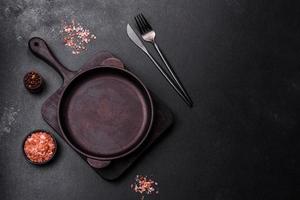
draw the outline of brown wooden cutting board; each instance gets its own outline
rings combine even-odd
[[[151,93],[153,97],[155,110],[154,113],[154,121],[153,126],[149,135],[142,145],[136,150],[132,153],[122,158],[114,160],[107,166],[105,161],[103,162],[98,162],[94,163],[88,162],[86,157],[80,154],[79,154],[99,175],[108,180],[112,180],[116,179],[122,175],[145,151],[147,149],[164,133],[167,133],[167,129],[170,127],[173,122],[173,117],[171,111],[164,105],[163,105],[153,93]],[[41,112],[44,120],[61,136],[60,129],[59,129],[57,113],[59,99],[63,89],[63,85],[43,103]],[[105,51],[101,51],[94,56],[85,63],[78,71],[85,70],[97,66],[113,66],[121,68],[124,68],[124,65],[121,60],[112,55],[110,52]]]

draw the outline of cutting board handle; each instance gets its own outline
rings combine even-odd
[[[46,42],[42,39],[38,37],[34,37],[30,39],[28,44],[29,48],[33,54],[40,58],[52,66],[62,77],[64,81],[65,82],[70,79],[74,76],[74,72],[65,67],[60,63],[51,50],[48,46]]]
[[[107,167],[111,162],[112,161],[102,161],[94,159],[88,158],[87,157],[87,161],[91,167],[99,169]]]
[[[123,63],[118,59],[114,57],[109,57],[111,58],[108,58],[103,61],[102,61],[101,65],[107,66],[111,66],[116,67],[121,69],[125,69],[125,67]]]

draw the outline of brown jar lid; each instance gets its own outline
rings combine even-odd
[[[43,87],[44,82],[42,76],[38,73],[34,71],[31,71],[26,74],[25,75],[23,80],[25,88],[32,93],[37,93],[41,91]]]

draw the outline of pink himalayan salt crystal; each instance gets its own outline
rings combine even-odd
[[[72,49],[72,54],[79,54],[83,51],[87,50],[87,44],[91,42],[91,40],[95,40],[96,38],[96,36],[90,32],[91,31],[83,27],[80,23],[75,22],[75,20],[72,20],[69,24],[65,22],[63,22],[63,28],[61,32],[63,33],[63,39],[65,46],[66,46]]]

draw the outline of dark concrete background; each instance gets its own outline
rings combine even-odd
[[[0,69],[0,192],[0,200],[69,199],[75,200],[122,199],[138,199],[137,195],[130,190],[130,186],[136,174],[152,175],[159,182],[160,194],[147,199],[211,199],[218,200],[241,199],[246,200],[263,199],[299,199],[300,188],[299,181],[299,135],[300,103],[300,10],[298,1],[206,0],[163,0],[159,1],[133,0],[97,0],[63,1],[41,0],[37,1],[21,0],[7,0],[0,3],[1,40]],[[176,121],[169,135],[152,148],[135,166],[118,181],[108,182],[102,179],[69,147],[58,137],[60,152],[52,164],[42,167],[35,167],[26,162],[22,154],[21,147],[22,139],[29,131],[39,128],[51,130],[41,118],[40,110],[43,101],[61,85],[61,78],[52,68],[32,55],[27,48],[27,40],[33,36],[39,36],[45,39],[63,63],[73,69],[77,69],[91,56],[99,50],[109,50],[122,59],[145,83],[156,94],[170,107],[174,114]],[[169,86],[149,60],[126,36],[126,23],[134,25],[133,16],[142,11],[157,31],[157,40],[196,104],[190,110]],[[74,17],[97,36],[96,42],[92,42],[87,52],[75,56],[63,45],[60,33],[61,20]],[[22,85],[23,74],[32,69],[39,71],[47,81],[47,87],[41,95],[30,95]]]

